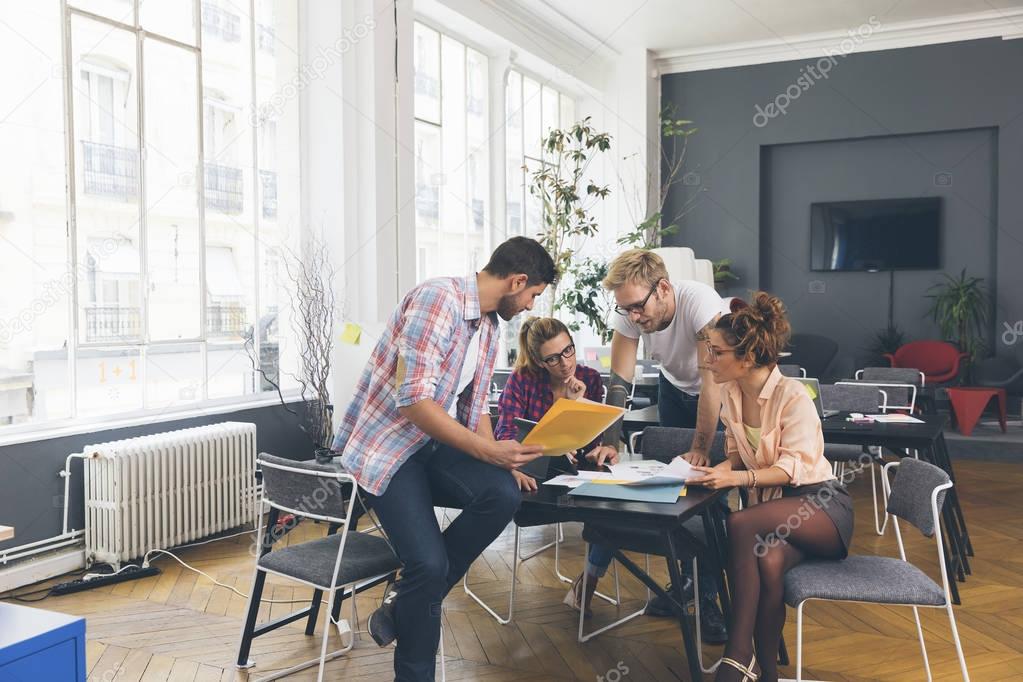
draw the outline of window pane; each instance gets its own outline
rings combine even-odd
[[[247,5],[220,0],[204,0],[202,7],[203,134],[205,212],[205,324],[207,344],[207,394],[210,399],[250,394],[255,388],[243,340],[257,324],[256,278],[258,218],[264,208],[256,199],[257,178],[253,155],[255,117],[252,99],[251,31]]]
[[[139,173],[137,83],[134,34],[73,15],[71,27],[75,155],[76,217],[79,342],[89,344],[112,344],[142,340],[140,231],[139,222]]]
[[[551,87],[544,85],[542,91],[542,137],[546,138],[551,130],[559,126],[559,93]]]
[[[476,271],[479,266],[480,255],[489,243],[487,237],[491,229],[489,213],[489,144],[488,117],[487,58],[475,50],[466,49],[467,110],[467,141],[469,154],[467,179],[468,189],[467,194],[470,204],[469,231],[467,242],[469,257],[466,272]]]
[[[524,154],[538,159],[540,155],[542,133],[540,85],[535,81],[527,77],[523,77],[523,105],[522,109],[524,120]]]
[[[166,410],[180,407],[203,399],[201,343],[150,346],[146,351],[145,400],[145,408]]]
[[[68,5],[130,25],[134,25],[134,0],[69,0]],[[143,4],[149,0],[142,0]],[[16,3],[7,3],[11,5]]]
[[[425,251],[420,263],[428,266],[417,273],[418,281],[439,275],[437,255],[438,251],[438,227],[440,199],[440,184],[442,180],[440,152],[440,128],[417,120],[415,126],[416,168],[415,176],[416,188],[415,205],[417,246]]]
[[[506,218],[507,236],[523,235],[523,177],[522,166],[523,160],[522,137],[522,77],[517,71],[510,71],[506,91]]]
[[[77,379],[77,415],[82,417],[114,414],[142,409],[143,403],[141,351],[137,348],[117,349],[81,349],[78,353],[76,369]]]
[[[139,4],[139,17],[141,27],[148,32],[155,33],[193,46],[196,41],[196,26],[194,14],[195,3],[191,0],[141,0]],[[203,5],[207,4],[204,0]]]
[[[461,43],[445,36],[442,39],[442,80],[443,84],[442,113],[443,126],[441,152],[442,158],[441,211],[440,222],[441,238],[444,248],[440,250],[440,275],[463,275],[467,267],[466,233],[468,229],[469,204],[466,190],[467,167],[466,122],[465,48]]]
[[[150,340],[197,339],[200,335],[200,243],[197,172],[199,135],[197,113],[196,55],[190,51],[147,38],[144,43],[145,137],[146,141],[145,170],[145,214],[148,290],[147,321]]]
[[[257,121],[257,148],[260,197],[258,213],[259,225],[259,305],[258,325],[261,367],[269,379],[286,389],[297,387],[298,357],[292,322],[296,289],[287,274],[284,254],[299,253],[298,234],[300,219],[299,101],[297,97],[288,98],[280,96],[287,84],[296,82],[299,59],[294,46],[298,45],[298,4],[285,0],[257,0],[257,23],[256,86],[259,117]],[[217,372],[217,382],[225,375],[238,378],[252,374],[251,366],[234,359]],[[260,390],[273,390],[270,383],[260,378]],[[211,383],[215,368],[211,365]]]
[[[0,119],[0,277],[0,399],[0,425],[25,423],[69,416],[70,404],[67,346],[70,329],[69,312],[75,272],[70,268],[67,233],[65,152],[61,41],[60,2],[5,3],[5,23],[0,23],[0,62],[9,66],[0,71],[0,88],[4,102]]]
[[[441,84],[440,79],[440,35],[435,31],[417,22],[414,26],[414,68],[415,88],[414,109],[416,117],[439,124],[441,122],[440,117]]]
[[[575,104],[572,98],[562,94],[560,98],[560,124],[562,128],[568,128],[576,123],[575,116]]]

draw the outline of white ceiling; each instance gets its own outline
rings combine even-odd
[[[898,24],[966,14],[1012,12],[1011,20],[1023,32],[1023,20],[1016,14],[1023,6],[1023,0],[512,0],[523,9],[556,25],[574,24],[573,37],[581,43],[603,44],[613,52],[639,47],[662,53],[762,41],[772,41],[809,34],[854,30],[874,17],[883,25]]]

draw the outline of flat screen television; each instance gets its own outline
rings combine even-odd
[[[923,198],[832,202],[811,204],[811,271],[860,271],[941,269],[941,197]]]

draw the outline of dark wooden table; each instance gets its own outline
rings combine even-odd
[[[695,486],[687,488],[685,496],[670,504],[633,502],[568,495],[568,488],[562,486],[540,485],[538,491],[524,494],[518,517],[528,525],[537,518],[544,518],[549,523],[562,522],[607,523],[657,529],[662,532],[670,579],[677,595],[670,595],[643,570],[617,549],[613,554],[619,563],[655,593],[673,600],[684,607],[685,600],[682,594],[683,580],[680,573],[679,562],[687,548],[679,546],[679,538],[690,538],[693,543],[699,542],[681,528],[684,521],[702,514],[708,548],[724,567],[726,548],[724,534],[724,520],[720,505],[713,503],[720,497],[727,494],[726,490],[711,491]],[[679,623],[692,680],[702,679],[692,619],[683,607],[679,611]],[[727,615],[729,609],[727,595],[723,592],[722,607]]]

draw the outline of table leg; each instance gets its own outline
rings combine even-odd
[[[692,682],[703,680],[696,643],[690,618],[684,606],[683,589],[683,580],[679,566],[680,557],[678,553],[672,532],[670,530],[663,533],[668,551],[667,561],[670,578],[675,589],[678,593],[680,603],[683,603],[683,607],[679,612],[679,623],[681,630]],[[699,595],[693,595],[698,599]]]
[[[957,521],[957,528],[962,539],[967,556],[974,556],[974,552],[960,503],[958,497],[958,489],[955,485],[948,492],[947,497],[951,498],[952,509]],[[955,483],[955,476],[950,456],[948,452],[946,443],[943,435],[939,435],[936,444],[936,453],[941,459],[944,464],[940,465],[949,475],[951,480]]]
[[[997,394],[999,413],[999,420],[1002,432],[1007,433],[1007,407],[1006,409],[1007,394],[1005,390],[1000,390]]]
[[[731,618],[730,609],[730,595],[727,584],[727,541],[724,531],[725,514],[717,503],[711,505],[703,518],[705,535],[710,546],[709,548],[717,563],[719,570],[718,580],[719,594],[722,612],[726,622],[730,622]]]
[[[946,494],[941,511],[941,516],[945,532],[942,536],[945,549],[947,570],[953,580],[965,581],[965,575],[968,571],[961,536],[956,516],[952,509],[954,486]],[[942,460],[940,447],[936,441],[929,447],[921,450],[922,456],[930,463],[948,472],[948,468]],[[949,473],[950,479],[953,474]]]

